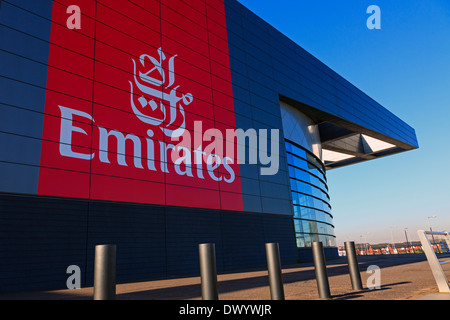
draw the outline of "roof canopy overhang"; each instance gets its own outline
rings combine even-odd
[[[323,161],[326,169],[328,170],[395,154],[410,150],[416,149],[418,147],[393,138],[379,132],[354,123],[296,101],[285,97],[280,96],[280,100],[298,108],[303,113],[312,119],[318,126],[320,135]]]

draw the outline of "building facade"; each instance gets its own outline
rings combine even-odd
[[[266,265],[264,243],[279,242],[282,264],[309,260],[311,241],[323,241],[328,259],[337,256],[331,201],[328,192],[326,171],[340,167],[417,148],[417,139],[412,128],[235,0],[78,0],[76,4],[65,0],[5,0],[0,3],[0,197],[1,241],[0,292],[62,288],[66,286],[67,268],[74,264],[81,268],[83,286],[93,285],[94,247],[99,244],[117,244],[117,282],[198,273],[198,243],[215,242],[219,272]]]

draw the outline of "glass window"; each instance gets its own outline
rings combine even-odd
[[[315,242],[319,241],[319,236],[316,234],[311,234],[310,237],[311,242]]]
[[[291,146],[292,145],[288,142],[285,143],[285,148],[287,152],[291,152],[292,151]]]
[[[311,238],[309,234],[304,234],[304,242],[306,247],[311,247]]]
[[[327,236],[323,235],[318,235],[319,241],[322,242],[322,243],[324,246],[328,244],[328,243],[327,239],[328,240]]]
[[[303,233],[303,230],[301,220],[296,220],[295,218],[294,223],[295,232],[299,233]]]
[[[312,241],[322,241],[325,246],[336,246],[332,221],[330,201],[328,194],[328,188],[326,184],[326,177],[323,164],[315,156],[298,146],[286,141],[287,158],[294,215],[294,226],[296,237],[297,247],[310,247]]]
[[[306,246],[305,241],[304,235],[296,235],[297,248],[298,247],[304,247]]]
[[[294,218],[299,218],[301,217],[301,213],[300,208],[302,207],[294,205],[293,208],[294,206]]]

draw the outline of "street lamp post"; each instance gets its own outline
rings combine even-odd
[[[430,216],[426,219],[428,219],[429,229],[430,227],[430,232],[432,232],[431,221],[430,223],[430,218],[437,218],[437,217],[435,214],[434,216]],[[434,236],[432,233],[432,242],[435,248],[436,248],[436,245]]]
[[[405,235],[406,239],[406,242],[407,248],[410,247],[409,240],[408,242],[407,229],[409,228],[404,228]]]
[[[359,245],[360,249],[360,253],[362,253],[362,255],[365,255],[364,245],[363,242],[362,235],[360,235],[360,247]]]
[[[398,227],[396,226],[392,226],[391,228],[390,226],[391,239],[393,248],[391,249],[393,249],[393,253],[395,254],[396,248],[394,240],[393,232],[392,229]]]

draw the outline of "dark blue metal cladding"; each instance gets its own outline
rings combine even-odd
[[[0,179],[0,191],[36,194],[37,190],[45,98],[45,93],[49,47],[52,9],[52,1],[46,0],[8,0],[1,2],[0,11],[0,101],[0,149],[9,151],[0,153],[0,161],[2,165],[2,179]],[[23,125],[17,125],[19,121]]]
[[[240,166],[244,211],[293,215],[289,185],[289,178],[282,129],[282,125],[279,108],[279,93],[274,85],[275,81],[272,66],[272,57],[267,53],[271,51],[267,39],[267,25],[249,12],[242,10],[242,6],[234,1],[225,1],[227,21],[231,74],[233,85],[234,104],[236,116],[236,127],[245,130],[252,128],[257,131],[267,129],[271,141],[270,129],[280,129],[277,141],[280,148],[276,156],[279,156],[279,169],[276,175],[261,175],[260,169],[265,165],[256,165],[246,164]]]
[[[280,128],[278,100],[279,95],[298,101],[348,121],[402,142],[414,148],[418,146],[414,129],[358,89],[321,62],[235,0],[225,0],[233,86],[235,101],[246,101],[252,111],[252,120],[261,124]],[[236,103],[236,112],[239,113],[240,102]]]

